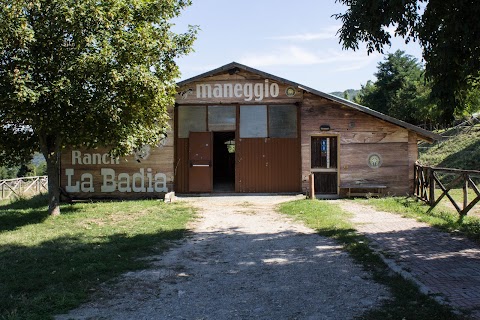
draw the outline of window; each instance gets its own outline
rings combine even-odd
[[[240,106],[240,138],[267,138],[267,105],[256,105],[254,106]]]
[[[236,127],[236,106],[208,106],[208,131],[235,131]]]
[[[179,106],[178,113],[178,138],[188,138],[190,132],[202,132],[207,131],[206,124],[206,106]]]
[[[240,105],[239,138],[297,138],[297,107],[294,105]],[[188,138],[190,132],[218,131],[236,131],[237,115],[237,106],[227,105],[197,106],[188,106],[182,105],[178,107],[178,138]]]
[[[269,137],[274,138],[297,138],[297,110],[296,106],[292,105],[271,105],[268,107],[269,117]]]
[[[333,168],[337,168],[337,137],[312,137],[311,144],[311,168],[323,168],[328,169]]]

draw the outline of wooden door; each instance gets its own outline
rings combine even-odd
[[[212,145],[213,145],[211,132],[190,132],[189,137],[189,192],[212,192],[213,186],[213,180]]]
[[[337,142],[338,140],[336,136],[320,136],[318,137],[312,137],[311,144],[311,170],[314,174],[315,193],[322,194],[338,194],[338,149]]]

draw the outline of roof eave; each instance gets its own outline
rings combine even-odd
[[[299,86],[299,88],[306,91],[323,97],[327,99],[347,106],[375,117],[415,132],[419,135],[419,138],[428,142],[432,142],[442,140],[442,136],[437,134],[406,122],[392,117],[384,114],[377,111],[364,106],[360,105],[348,100],[329,94],[304,86]]]

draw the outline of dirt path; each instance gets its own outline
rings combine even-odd
[[[387,290],[371,280],[368,274],[363,271],[331,240],[317,235],[310,229],[274,212],[274,208],[278,203],[294,199],[286,196],[240,197],[183,198],[199,208],[200,218],[193,227],[193,235],[162,256],[151,257],[152,269],[128,273],[121,277],[117,284],[104,287],[101,293],[96,295],[91,302],[56,319],[305,319],[350,319],[375,306],[388,296]]]

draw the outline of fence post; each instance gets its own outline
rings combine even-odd
[[[309,181],[310,195],[310,199],[315,199],[315,194],[314,177],[314,173],[311,173],[309,176]]]
[[[434,170],[431,168],[428,169],[429,188],[429,203],[432,207],[434,205],[435,201],[435,187]]]
[[[465,173],[463,176],[464,180],[463,187],[463,209],[465,209],[468,205],[468,187],[469,175]]]
[[[429,175],[430,173],[428,167],[423,167],[422,170],[422,175],[423,175],[422,179],[423,179],[422,183],[421,192],[421,196],[424,201],[428,201],[429,199],[428,200],[429,195],[427,193],[428,190],[427,189],[429,185]]]
[[[414,165],[414,182],[413,189],[414,195],[418,197],[418,193],[417,186],[418,188],[417,175],[417,171],[418,165],[416,162]]]

